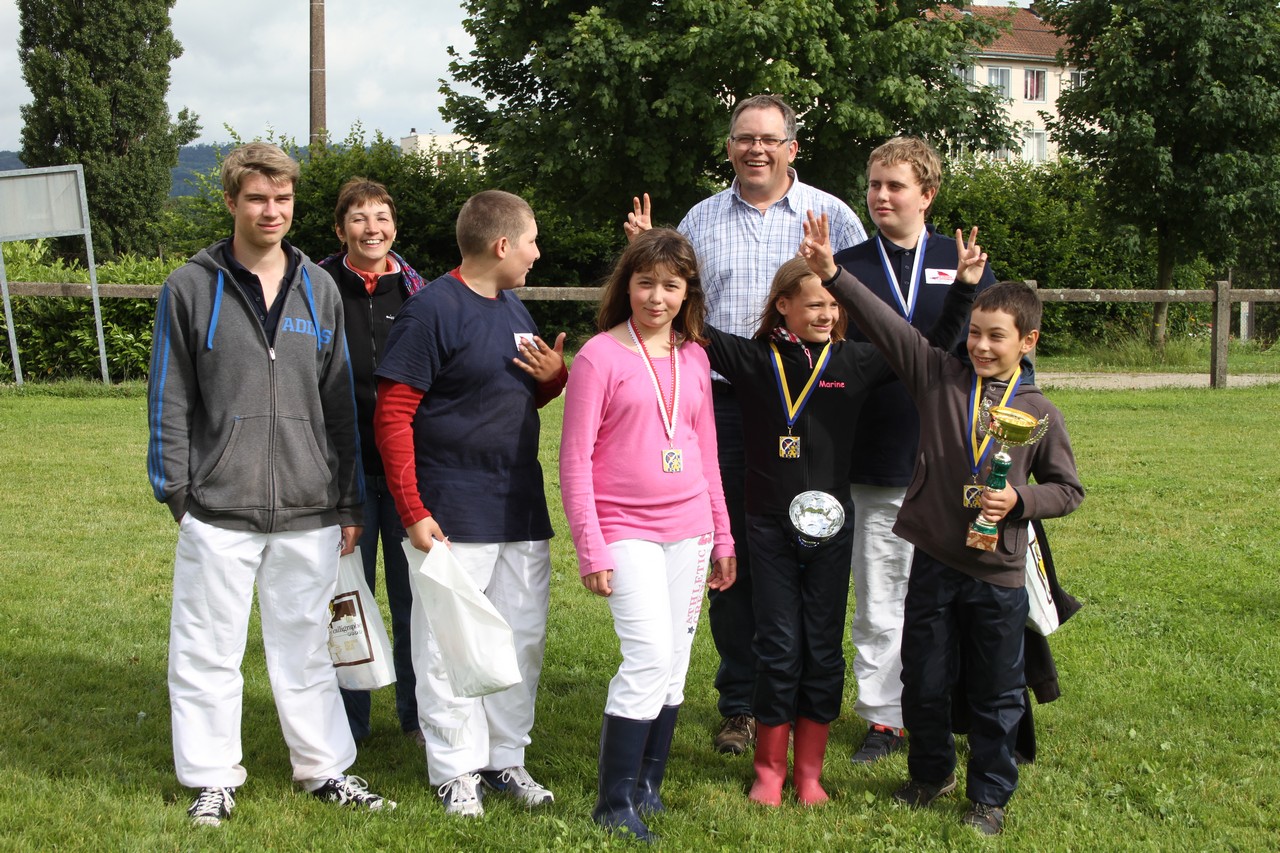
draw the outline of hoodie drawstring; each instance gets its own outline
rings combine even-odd
[[[310,277],[304,265],[302,271],[302,278],[308,306],[313,326],[316,330],[317,350],[322,350],[320,325],[314,302],[314,297]]]
[[[224,272],[219,268],[217,276],[217,283],[214,297],[214,301],[206,343],[206,349],[212,351],[214,347],[213,341],[219,317],[224,288]]]

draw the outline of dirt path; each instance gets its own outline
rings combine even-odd
[[[1207,389],[1211,386],[1209,374],[1179,373],[1142,373],[1138,374],[1094,372],[1086,373],[1057,373],[1045,372],[1037,374],[1037,383],[1047,388],[1074,388],[1104,390],[1123,390],[1180,387],[1198,387]],[[1274,384],[1280,384],[1280,374],[1247,374],[1243,375],[1229,375],[1227,383],[1228,388]]]

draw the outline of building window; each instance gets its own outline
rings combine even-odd
[[[1087,80],[1089,76],[1089,72],[1085,70],[1076,69],[1069,72],[1069,84],[1071,88],[1080,88]]]
[[[1029,68],[1024,70],[1024,100],[1031,102],[1044,102],[1046,98],[1046,71],[1042,69],[1033,69]]]
[[[1041,163],[1047,161],[1047,132],[1043,130],[1036,130],[1028,129],[1024,132],[1022,156],[1023,160],[1030,163]]]
[[[955,66],[953,70],[955,75],[967,85],[971,87],[976,86],[976,69],[971,65],[966,66]]]
[[[1012,99],[1013,93],[1011,79],[1011,69],[1006,67],[990,67],[988,70],[988,85],[998,90],[1002,97],[1008,99]]]

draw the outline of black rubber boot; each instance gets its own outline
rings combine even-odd
[[[640,814],[648,814],[665,811],[665,807],[660,797],[660,793],[680,705],[663,707],[658,716],[651,725],[644,751],[635,799],[635,807]]]
[[[626,830],[639,839],[650,843],[658,839],[651,833],[635,809],[635,794],[646,745],[652,721],[627,719],[606,714],[603,718],[600,745],[598,799],[591,816],[597,824],[611,831]]]

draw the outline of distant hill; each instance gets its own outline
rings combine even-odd
[[[190,182],[195,174],[209,174],[218,164],[215,146],[210,144],[182,146],[179,150],[179,165],[172,169],[172,178],[170,197],[194,195],[197,191]],[[225,151],[232,147],[228,144],[217,146]]]
[[[196,190],[190,183],[194,175],[212,171],[217,164],[215,146],[210,144],[183,146],[179,151],[179,164],[171,170],[172,178],[170,196],[175,197],[195,194]],[[25,168],[16,151],[0,151],[0,172]],[[218,146],[226,150],[230,149],[230,143]]]

